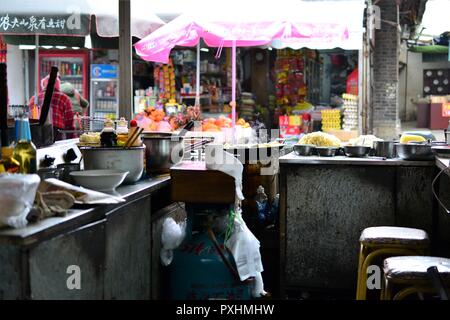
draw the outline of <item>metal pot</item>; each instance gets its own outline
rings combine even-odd
[[[431,144],[413,143],[409,143],[405,144],[397,143],[396,146],[397,153],[399,157],[404,160],[434,160],[434,155]]]
[[[146,167],[147,173],[168,173],[171,167],[182,160],[184,154],[183,137],[172,133],[152,132],[144,132],[142,136],[143,142],[146,147]]]
[[[83,157],[84,166],[84,170],[109,169],[123,171],[128,171],[129,173],[123,183],[133,183],[140,179],[142,175],[144,167],[144,158],[145,146],[133,147],[129,148],[115,147],[110,148],[100,147],[79,147]]]
[[[300,156],[308,156],[312,155],[315,150],[316,146],[314,145],[310,145],[306,144],[306,145],[299,144],[295,144],[293,147],[295,154],[299,155]]]
[[[366,157],[369,153],[371,149],[370,147],[364,146],[345,146],[344,148],[344,152],[346,156],[351,157]]]
[[[339,149],[340,148],[330,147],[316,147],[316,149],[315,149],[318,155],[322,157],[334,157]]]
[[[390,158],[394,158],[397,156],[396,149],[396,142],[392,141],[374,141],[373,146],[375,153],[374,155],[378,157]]]

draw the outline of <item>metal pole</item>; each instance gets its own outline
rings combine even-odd
[[[36,84],[35,91],[35,105],[39,105],[39,101],[38,99],[40,83],[39,82],[39,36],[37,33],[35,36],[35,86]]]
[[[197,46],[196,69],[196,93],[195,106],[200,106],[200,39]]]
[[[237,41],[233,40],[232,47],[232,100],[231,104],[232,108],[232,143],[235,144],[236,142],[236,42]]]
[[[366,94],[363,83],[367,80],[365,79],[364,66],[364,41],[362,47],[358,52],[358,131],[359,135],[363,134],[367,134],[366,130],[363,127],[363,123],[365,123],[364,117],[366,117],[366,113],[363,109],[363,103]]]
[[[133,81],[132,74],[132,49],[131,26],[131,7],[130,0],[119,0],[119,101],[119,117],[123,116],[127,119],[132,119],[133,102],[132,85]]]
[[[23,55],[24,53],[24,66],[23,64],[24,80],[25,84],[24,88],[25,100],[25,105],[30,99],[30,88],[29,69],[29,54],[28,50],[24,50]]]

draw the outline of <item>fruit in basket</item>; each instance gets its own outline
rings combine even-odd
[[[168,132],[172,131],[172,128],[170,124],[168,123],[170,122],[164,121],[160,121],[158,124],[158,126],[157,131],[162,132]]]
[[[204,131],[215,132],[219,132],[221,131],[220,127],[219,127],[214,123],[209,122],[205,122],[202,126],[202,130]]]

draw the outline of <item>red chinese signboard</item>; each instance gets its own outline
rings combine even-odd
[[[442,103],[442,116],[445,117],[450,117],[450,102],[445,102],[447,103]]]

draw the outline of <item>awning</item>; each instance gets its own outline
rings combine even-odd
[[[0,35],[5,36],[5,41],[10,44],[32,44],[36,35],[40,36],[40,45],[61,45],[82,47],[84,43],[84,38],[89,35],[93,38],[91,42],[109,42],[108,46],[116,42],[119,35],[118,10],[118,0],[19,0],[15,1],[0,1]],[[144,0],[132,0],[131,5],[131,35],[140,39],[165,23],[151,11],[151,2]]]
[[[293,14],[300,16],[302,23],[311,25],[311,35],[317,34],[319,36],[306,38],[300,41],[297,39],[291,42],[276,40],[272,42],[272,47],[277,49],[286,48],[299,49],[305,47],[312,49],[328,49],[341,48],[347,50],[358,50],[362,49],[363,41],[363,34],[365,30],[363,26],[364,18],[365,0],[345,0],[341,1],[337,0],[324,1],[299,1],[299,8],[290,8],[288,11]],[[338,36],[332,33],[325,37],[319,29],[321,24],[326,24],[344,26],[348,33],[346,37]]]
[[[409,49],[409,51],[414,52],[430,54],[446,54],[449,52],[449,48],[447,46],[437,45],[429,45],[427,46],[414,46]]]

